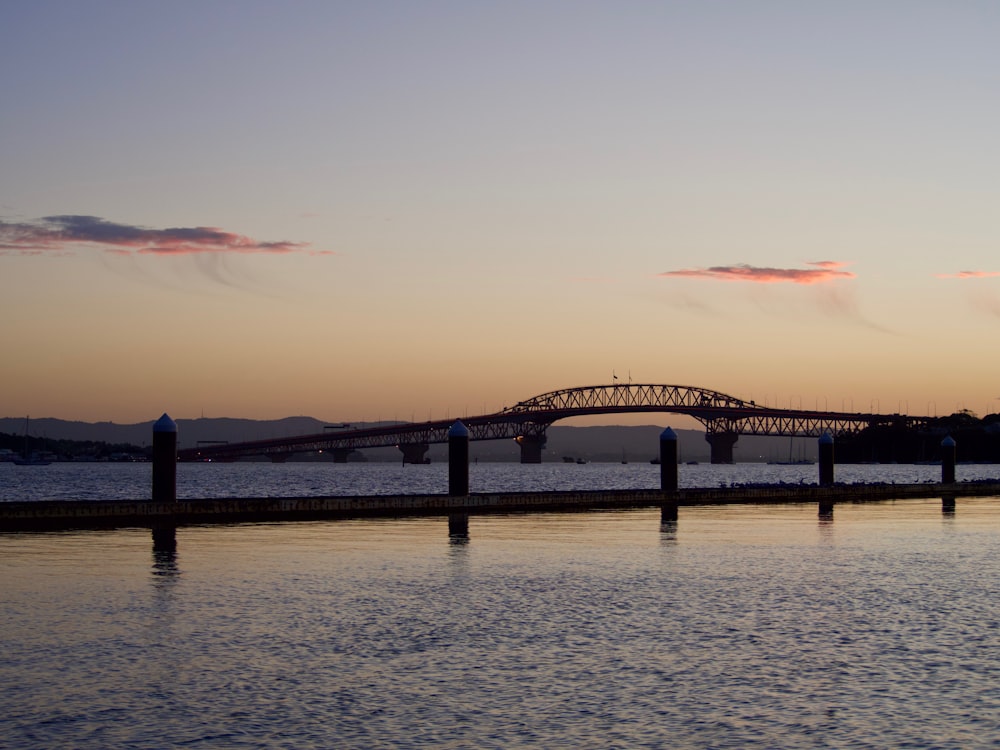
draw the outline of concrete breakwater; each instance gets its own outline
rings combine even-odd
[[[229,498],[167,501],[155,500],[115,501],[71,500],[11,502],[0,503],[0,532],[88,528],[155,527],[207,524],[226,524],[431,515],[572,511],[600,509],[737,504],[810,503],[829,506],[837,503],[929,498],[1000,497],[1000,481],[952,484],[936,483],[906,484],[860,484],[825,486],[782,485],[681,489],[671,493],[660,490],[624,490],[532,492],[414,495],[261,498]]]

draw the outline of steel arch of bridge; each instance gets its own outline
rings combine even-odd
[[[719,434],[818,437],[827,432],[835,437],[860,431],[866,427],[891,424],[912,427],[926,423],[926,418],[916,418],[898,414],[890,415],[770,408],[714,390],[691,386],[650,384],[614,384],[565,389],[542,394],[504,409],[500,414],[548,423],[573,416],[612,413],[647,412],[667,412],[683,414],[693,417],[704,425],[708,434]]]
[[[926,423],[926,419],[905,416],[770,408],[713,390],[692,386],[629,383],[571,388],[543,393],[492,414],[462,418],[473,440],[543,438],[547,429],[553,422],[576,416],[619,413],[664,412],[688,415],[705,425],[707,436],[718,434],[817,437],[827,432],[834,437],[857,432],[866,427],[891,425],[915,428]],[[227,460],[249,455],[281,456],[299,452],[338,451],[447,442],[447,434],[455,418],[421,423],[405,423],[293,437],[209,446],[179,451],[180,460]]]

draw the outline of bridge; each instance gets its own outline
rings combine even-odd
[[[651,412],[688,415],[705,426],[713,463],[733,463],[733,448],[740,435],[818,437],[827,432],[834,437],[852,434],[869,427],[892,427],[917,428],[927,425],[928,417],[771,408],[709,389],[680,385],[630,384],[570,388],[541,394],[495,413],[463,418],[471,441],[513,439],[520,445],[522,463],[541,463],[547,427],[560,420],[578,416]],[[398,446],[404,463],[423,463],[430,444],[447,442],[447,432],[456,420],[450,419],[419,423],[400,423],[352,429],[348,426],[335,432],[235,443],[204,445],[178,451],[180,461],[230,461],[249,456],[266,456],[279,463],[295,453],[331,452],[336,462],[346,462],[350,452],[367,448]]]

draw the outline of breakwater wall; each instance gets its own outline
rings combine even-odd
[[[167,501],[151,500],[119,501],[70,500],[10,502],[0,503],[0,532],[86,528],[157,527],[208,524],[226,524],[431,515],[536,512],[562,512],[600,509],[737,504],[870,502],[903,499],[1000,496],[1000,482],[975,482],[955,484],[930,483],[914,484],[860,484],[825,486],[790,485],[683,489],[668,493],[658,490],[620,490],[549,492],[410,495],[264,498],[227,498]]]

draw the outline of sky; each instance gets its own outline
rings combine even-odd
[[[429,420],[487,413],[554,389],[627,382],[699,386],[772,406],[923,415],[1000,412],[1000,3],[903,1],[493,2],[138,2],[7,0],[0,15],[0,415],[133,423],[157,418],[310,416],[331,421]],[[688,424],[667,415],[592,418],[577,423]]]

